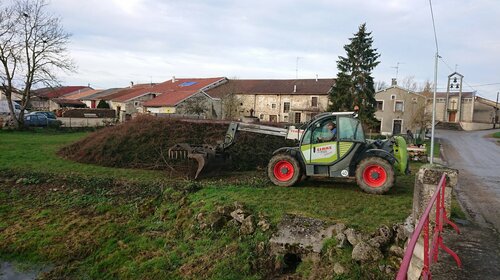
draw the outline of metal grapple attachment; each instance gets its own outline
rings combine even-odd
[[[194,179],[198,178],[202,172],[205,173],[216,170],[222,166],[228,163],[228,156],[224,153],[219,151],[217,146],[210,145],[206,144],[202,145],[193,145],[185,143],[181,143],[173,146],[168,150],[168,158],[172,160],[181,162],[184,161],[189,165],[189,160],[191,159],[197,161],[197,167],[194,175]],[[192,171],[187,173],[193,173]]]

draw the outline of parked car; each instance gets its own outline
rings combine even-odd
[[[54,118],[50,118],[44,113],[48,113],[46,112],[33,112],[28,114],[24,117],[25,125],[31,127],[58,127],[62,125],[61,121]],[[52,112],[47,112],[50,113]]]
[[[48,118],[53,119],[57,119],[56,114],[54,112],[48,111],[33,111],[29,114],[37,113],[38,115],[38,113],[43,114]]]

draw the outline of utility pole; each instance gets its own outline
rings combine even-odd
[[[298,69],[299,59],[303,58],[302,57],[298,57],[297,55],[296,60],[296,70],[295,68],[296,72],[296,79],[298,79]]]
[[[498,110],[499,112],[498,104],[499,96],[499,92],[497,92],[497,97],[496,99],[495,110],[494,120],[493,129],[497,128],[496,127],[496,125],[498,117]]]

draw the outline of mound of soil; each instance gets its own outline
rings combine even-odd
[[[79,141],[63,148],[59,151],[59,155],[78,162],[96,164],[111,167],[141,168],[154,169],[165,169],[175,162],[167,159],[168,148],[178,143],[201,144],[210,144],[214,145],[219,141],[223,140],[228,127],[228,123],[202,121],[204,122],[166,119],[144,116],[120,125],[99,130]],[[288,141],[284,138],[252,133],[238,132],[236,143],[227,152],[231,155],[232,163],[229,170],[250,170],[266,166],[274,150],[281,147],[294,145],[293,141]]]

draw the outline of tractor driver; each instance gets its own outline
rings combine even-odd
[[[322,142],[325,142],[332,141],[336,140],[336,136],[337,130],[336,125],[335,123],[330,121],[330,122],[327,123],[325,127],[326,127],[326,132],[324,132],[322,137],[318,137],[318,140]]]

